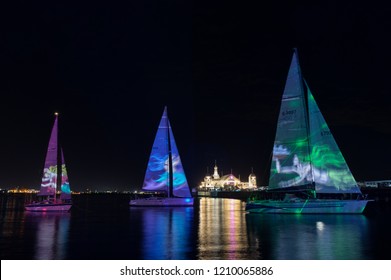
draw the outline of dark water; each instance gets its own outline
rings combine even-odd
[[[136,259],[187,259],[191,260],[202,259],[226,260],[233,259],[302,259],[306,260],[317,259],[367,259],[391,259],[391,204],[374,202],[368,206],[364,215],[275,215],[245,214],[243,201],[230,199],[199,198],[194,208],[128,208],[129,197],[125,195],[84,195],[74,196],[74,205],[70,213],[30,213],[23,211],[24,202],[32,198],[27,195],[1,195],[0,246],[0,259],[56,259],[93,260],[106,259],[113,260]]]

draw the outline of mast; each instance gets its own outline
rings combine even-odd
[[[306,127],[307,148],[309,164],[310,164],[312,180],[313,190],[315,190],[315,182],[312,165],[311,149],[310,136],[310,127],[308,99],[308,95],[306,90],[305,92],[305,88],[304,85],[307,85],[302,77],[301,69],[299,61],[298,51],[297,48],[294,48],[294,52],[297,58],[298,70],[298,74],[300,79],[300,83],[301,93],[303,97],[302,102],[303,100],[305,111],[304,115]]]
[[[172,156],[171,140],[170,135],[170,126],[168,118],[168,115],[166,115],[166,123],[167,131],[168,149],[168,158],[169,162],[168,163],[169,167],[168,172],[169,172],[168,181],[168,197],[172,197],[173,195],[173,170],[172,163],[173,165]]]
[[[54,195],[54,200],[56,200],[57,196],[57,190],[59,185],[61,189],[61,156],[60,151],[59,137],[58,120],[57,122],[57,132],[56,155],[56,160],[57,158],[56,165],[56,170],[57,175],[56,180],[56,185]],[[55,112],[55,115],[57,119],[58,119],[59,112]]]
[[[308,128],[307,132],[308,136],[308,141],[309,159],[311,170],[312,179],[313,189],[313,194],[316,199],[315,175],[314,177],[314,174],[313,161],[311,152],[313,143],[312,143],[310,135],[311,135],[310,115],[309,94],[309,88],[305,80],[303,78],[303,82],[305,86],[306,92],[305,98],[307,107],[306,114],[308,118]]]

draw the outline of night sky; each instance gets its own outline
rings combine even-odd
[[[391,113],[389,84],[391,64],[391,9],[384,4],[362,1],[269,1],[273,4],[256,3],[266,1],[222,1],[145,0],[116,4],[110,2],[72,3],[68,1],[9,1],[0,13],[0,187],[24,186],[39,187],[48,142],[56,110],[60,113],[60,135],[72,190],[116,188],[122,190],[141,187],[150,151],[160,118],[166,104],[184,167],[191,186],[197,186],[204,176],[207,166],[211,172],[215,160],[224,174],[232,172],[246,181],[252,167],[260,185],[266,185],[281,96],[294,48],[298,48],[302,72],[356,180],[376,180],[391,179]]]

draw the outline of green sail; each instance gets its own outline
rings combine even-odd
[[[278,121],[269,180],[269,190],[304,190],[311,189],[319,193],[361,193],[354,178],[324,119],[314,98],[307,85],[302,78],[296,51],[292,59],[282,99]]]
[[[302,80],[298,60],[297,53],[295,52],[292,59],[282,99],[278,121],[276,135],[273,150],[273,156],[271,166],[269,182],[269,190],[282,189],[286,190],[291,189],[300,190],[313,188],[312,183],[313,181],[310,162],[310,152],[309,148],[307,111]]]
[[[310,120],[310,135],[311,153],[312,171],[315,184],[316,193],[361,193],[354,178],[333,136],[328,127],[310,90],[306,84],[308,97],[308,104]]]

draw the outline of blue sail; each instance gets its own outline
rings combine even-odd
[[[148,164],[142,189],[146,191],[165,191],[170,198],[172,196],[177,197],[192,197],[179,154],[175,139],[167,115],[167,108],[165,107],[153,145]],[[170,163],[172,163],[172,167],[170,169]],[[172,172],[172,176],[170,176],[170,172]],[[172,180],[170,185],[171,178]]]
[[[179,154],[175,140],[170,123],[169,124],[170,141],[171,147],[172,164],[173,180],[173,195],[177,197],[191,197],[190,189],[188,184],[187,181],[181,160]]]
[[[168,125],[167,112],[166,108],[165,108],[158,128],[150,155],[142,189],[148,191],[168,191],[169,181],[169,158],[168,135]]]

